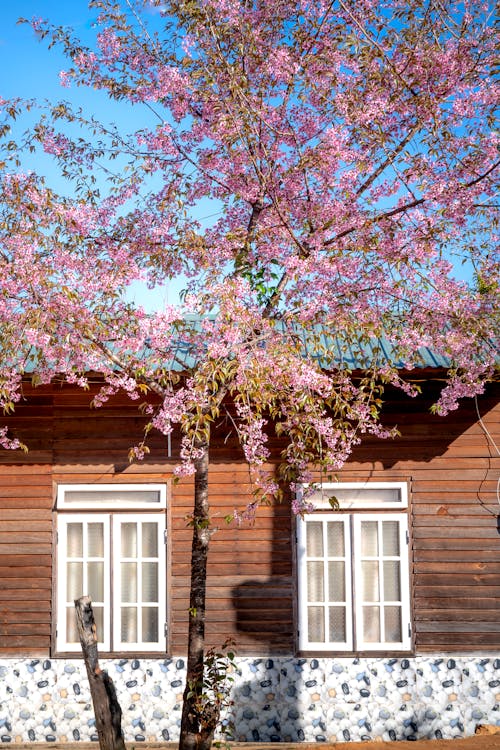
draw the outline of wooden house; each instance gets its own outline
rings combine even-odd
[[[216,532],[212,540],[208,580],[207,640],[211,646],[233,636],[238,656],[233,690],[234,704],[227,717],[238,740],[346,740],[460,736],[473,733],[476,723],[500,723],[500,528],[499,481],[500,409],[497,384],[444,418],[429,413],[445,374],[438,366],[412,373],[421,383],[424,395],[414,400],[397,391],[387,392],[383,415],[387,425],[398,425],[402,437],[390,441],[367,437],[332,484],[325,482],[314,498],[316,511],[295,520],[288,503],[260,509],[252,526],[226,526],[223,516],[246,505],[252,489],[241,452],[227,425],[220,425],[210,454],[210,498]],[[127,396],[116,396],[99,409],[90,409],[92,394],[59,382],[33,389],[28,381],[15,414],[4,420],[30,451],[0,452],[0,741],[75,741],[96,738],[93,716],[73,622],[72,599],[91,592],[101,639],[100,653],[117,685],[127,740],[174,740],[178,733],[185,656],[191,531],[185,520],[192,507],[192,482],[172,482],[178,445],[158,434],[150,439],[150,453],[143,462],[128,464],[127,449],[141,438],[144,420]],[[340,508],[333,513],[329,500],[334,495]]]

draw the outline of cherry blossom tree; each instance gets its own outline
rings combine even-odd
[[[36,382],[47,383],[57,374],[84,388],[91,370],[104,378],[96,407],[120,389],[135,399],[154,391],[161,405],[146,407],[149,422],[143,442],[131,448],[131,459],[139,461],[147,450],[147,432],[180,430],[182,441],[176,475],[194,475],[193,540],[187,683],[182,717],[181,748],[209,748],[217,720],[199,710],[203,675],[206,565],[211,533],[208,478],[209,450],[213,423],[225,417],[238,436],[256,489],[251,504],[233,515],[239,521],[287,489],[296,514],[305,509],[312,467],[335,473],[365,434],[391,437],[380,421],[381,396],[387,383],[416,395],[417,389],[400,376],[401,362],[409,370],[418,364],[420,347],[430,347],[450,363],[448,378],[434,410],[442,414],[457,407],[459,398],[479,394],[494,371],[498,324],[498,184],[500,136],[494,113],[499,98],[493,4],[471,0],[153,0],[95,0],[90,5],[100,13],[94,46],[88,48],[68,30],[33,20],[38,35],[63,48],[69,63],[61,75],[62,86],[101,88],[112,99],[144,114],[144,127],[129,134],[126,121],[110,126],[62,101],[45,108],[33,126],[14,141],[8,129],[34,102],[4,101],[0,273],[0,404],[8,414],[22,396],[22,376],[28,368]],[[138,280],[152,288],[185,278],[183,302],[150,313],[127,301],[126,289]],[[34,168],[39,150],[50,156],[71,189],[59,192]],[[268,439],[274,432],[284,445],[279,466],[270,473]],[[3,448],[22,449],[20,437],[0,430]],[[213,218],[202,218],[208,204]]]

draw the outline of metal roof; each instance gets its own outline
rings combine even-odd
[[[319,327],[316,334],[309,338],[301,328],[297,328],[292,332],[301,339],[305,356],[309,356],[325,365],[328,359],[330,367],[334,363],[338,366],[343,366],[351,370],[365,369],[376,359],[381,363],[389,363],[400,370],[407,369],[407,364],[401,357],[396,355],[395,348],[387,337],[363,337],[363,341],[351,342],[340,335],[323,333]],[[412,363],[411,369],[441,368],[448,369],[451,364],[451,360],[445,356],[437,353],[428,347],[424,346],[411,355]],[[168,365],[170,369],[179,371],[192,369],[196,363],[193,344],[187,340],[183,340],[181,333],[178,342],[173,354],[171,361]],[[202,319],[194,316],[186,320],[187,325],[193,326],[196,332],[201,332]],[[327,357],[321,352],[328,352]]]

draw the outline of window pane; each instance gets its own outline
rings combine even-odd
[[[103,642],[105,634],[104,633],[104,612],[103,607],[97,606],[93,606],[94,618],[96,626],[96,630],[97,636],[99,642]]]
[[[383,565],[384,577],[384,601],[401,601],[400,576],[400,565],[399,561],[384,561]]]
[[[93,602],[103,602],[104,598],[104,566],[102,562],[90,562],[87,567],[88,583],[88,593]]]
[[[383,554],[386,556],[399,556],[400,552],[399,545],[399,523],[396,521],[382,521],[383,529]]]
[[[309,641],[325,643],[324,618],[324,611],[323,607],[308,607],[308,631]]]
[[[151,562],[142,563],[142,602],[151,602],[153,603],[158,601],[158,564]]]
[[[324,601],[324,566],[322,561],[309,561],[307,564],[307,581],[308,601],[313,602]]]
[[[379,608],[375,606],[374,607],[366,606],[363,609],[363,639],[365,643],[369,643],[380,642],[380,615]]]
[[[397,606],[389,606],[384,608],[385,630],[385,641],[390,642],[402,642],[401,608]]]
[[[121,564],[121,602],[137,602],[137,563],[126,562]]]
[[[378,556],[378,523],[375,521],[363,521],[361,524],[361,552],[363,556]]]
[[[354,507],[366,507],[367,503],[381,506],[387,503],[402,503],[401,491],[400,488],[389,487],[379,488],[374,488],[367,486],[363,486],[359,488],[353,488],[337,487],[330,492],[337,498],[341,506]]]
[[[83,523],[69,523],[67,526],[67,554],[68,558],[81,557],[83,556]]]
[[[328,564],[328,571],[329,583],[328,587],[329,591],[329,601],[336,602],[345,602],[346,598],[345,581],[345,563],[340,561],[330,561]]]
[[[66,611],[66,637],[67,643],[80,643],[79,638],[75,611],[75,607],[68,607]],[[103,617],[103,608],[98,606],[93,606],[94,619],[96,626],[96,630],[98,641],[102,643],[104,634]]]
[[[345,557],[344,531],[344,524],[341,522],[328,522],[327,527],[327,533],[328,555],[332,557]]]
[[[142,642],[153,643],[158,642],[159,638],[158,629],[158,609],[155,607],[149,607],[142,610]]]
[[[362,601],[369,602],[376,602],[380,601],[379,570],[378,561],[365,561],[367,560],[361,562],[362,574]]]
[[[67,574],[66,599],[68,602],[76,599],[84,595],[83,588],[83,563],[79,562],[69,562],[67,565]]]
[[[138,641],[137,632],[137,609],[134,607],[123,607],[121,610],[121,640],[125,643],[132,643]]]
[[[122,489],[118,487],[115,489],[105,489],[96,485],[96,488],[91,490],[66,490],[64,494],[64,500],[65,504],[78,503],[90,506],[106,506],[108,504],[125,504],[128,506],[137,506],[145,503],[158,504],[160,501],[160,492],[157,490],[138,490]]]
[[[323,524],[320,522],[308,522],[306,527],[307,531],[307,555],[310,557],[319,557],[323,556]]]
[[[158,557],[158,523],[142,523],[142,557]]]
[[[79,639],[76,621],[76,615],[74,607],[68,607],[66,610],[66,639],[68,643],[79,643]]]
[[[87,536],[88,534],[87,542],[88,550],[87,552],[89,557],[104,557],[104,531],[102,523],[89,523],[87,529]]]
[[[346,615],[344,607],[329,607],[329,641],[334,643],[337,642],[346,642]]]
[[[137,523],[123,523],[121,526],[121,554],[122,558],[137,558]]]

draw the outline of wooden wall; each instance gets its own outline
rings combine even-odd
[[[436,393],[437,384],[430,383],[423,399],[412,400],[394,393],[385,406],[386,423],[398,424],[403,436],[395,441],[368,440],[359,447],[339,480],[406,480],[411,484],[412,574],[416,653],[432,651],[491,650],[500,648],[500,534],[498,528],[499,506],[496,495],[500,460],[483,427],[500,443],[500,408],[497,388],[478,401],[484,427],[478,423],[473,401],[445,418],[432,417],[426,410]],[[175,486],[171,484],[173,461],[168,459],[166,439],[158,435],[151,440],[151,454],[143,464],[128,465],[127,449],[141,438],[144,421],[127,397],[117,397],[97,411],[88,408],[92,395],[61,384],[32,389],[27,385],[25,398],[9,421],[13,432],[30,446],[29,454],[0,451],[0,655],[42,656],[51,653],[52,549],[55,490],[58,483],[128,482],[169,481],[171,496],[168,518],[171,527],[169,601],[171,640],[171,653],[184,652],[189,578],[190,530],[185,523],[192,506],[192,482],[185,480]],[[262,509],[251,528],[227,527],[222,518],[236,507],[245,507],[251,490],[247,469],[227,425],[222,425],[211,453],[210,489],[218,533],[213,537],[209,566],[207,632],[209,641],[218,644],[228,635],[234,635],[240,654],[292,653],[294,649],[294,601],[295,581],[292,556],[293,522],[287,505]]]

